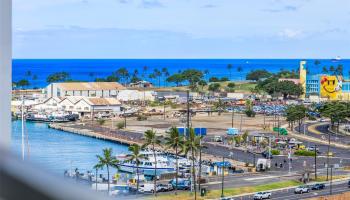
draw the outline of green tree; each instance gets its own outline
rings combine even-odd
[[[232,68],[233,68],[232,64],[228,64],[227,67],[228,71],[229,69],[229,74],[230,76],[229,75],[231,81],[232,79]]]
[[[217,92],[221,90],[220,89],[221,85],[218,83],[213,83],[209,85],[208,90],[213,92]]]
[[[336,101],[334,102],[327,102],[322,105],[318,110],[319,110],[322,116],[327,117],[331,119],[331,124],[333,128],[337,122],[337,128],[339,132],[339,124],[343,121],[348,117],[350,117],[350,103],[346,102],[342,102]]]
[[[68,80],[69,80],[70,76],[70,74],[66,72],[58,72],[54,73],[48,76],[46,81],[49,83],[60,82],[64,82]]]
[[[177,73],[175,74],[174,74],[170,76],[165,80],[170,83],[175,83],[177,87],[184,81],[182,74]]]
[[[100,126],[103,126],[105,124],[106,120],[104,119],[98,119],[98,121],[97,121]]]
[[[158,79],[158,87],[160,87],[160,83],[162,74],[161,71],[157,70],[159,69],[154,69],[153,76],[154,74],[154,77]]]
[[[335,70],[336,74],[341,75],[343,75],[343,65],[339,64]]]
[[[196,156],[201,145],[201,138],[200,136],[196,136],[193,128],[190,128],[189,130],[189,134],[186,141],[185,140],[184,151],[185,155],[188,155],[190,151],[191,152],[191,156],[190,158],[192,162],[192,182],[194,186],[194,191],[195,199],[197,199],[197,195],[196,176],[196,169],[195,164]]]
[[[25,79],[23,79],[19,80],[17,83],[16,81],[16,86],[22,88],[22,89],[29,86],[30,84],[30,82],[29,81]]]
[[[237,72],[240,74],[241,74],[243,72],[243,68],[240,66],[237,67]],[[242,76],[240,75],[240,76],[242,80]]]
[[[236,85],[235,84],[234,82],[229,82],[227,85],[227,89],[225,89],[229,92],[234,92],[235,90]]]
[[[178,162],[179,155],[182,151],[184,148],[184,140],[183,136],[180,135],[178,130],[176,127],[172,127],[167,133],[167,137],[165,137],[165,144],[168,149],[172,149],[175,151],[176,167],[176,176],[175,174],[176,179],[175,190],[175,194],[177,194],[178,178],[179,169]]]
[[[116,159],[115,156],[111,155],[113,154],[112,148],[106,148],[104,149],[103,150],[103,155],[96,155],[98,159],[98,163],[94,166],[99,166],[102,170],[104,166],[105,168],[106,166],[107,170],[108,190],[108,194],[110,190],[110,167],[117,168],[119,168],[118,163],[119,165],[119,160]]]
[[[141,147],[137,144],[131,144],[128,149],[130,153],[130,154],[127,155],[127,160],[132,162],[136,163],[137,182],[136,184],[137,190],[138,193],[139,189],[139,168],[141,161],[147,159],[144,154],[141,154]]]
[[[95,182],[96,186],[95,184],[96,190],[97,192],[98,188],[98,186],[97,188],[98,184],[98,179],[97,181],[98,177],[98,170],[103,169],[103,165],[99,164],[101,163],[96,163],[98,164],[94,165],[93,170],[94,168],[96,172],[94,173],[96,173],[95,176]]]
[[[198,83],[199,87],[200,85],[203,92],[204,88],[207,84],[208,83],[204,80],[200,80]]]
[[[130,76],[129,71],[126,69],[128,68],[122,67],[120,68],[115,72],[115,76],[122,80],[124,84],[124,86],[126,86],[129,78]]]
[[[209,70],[207,69],[205,69],[203,73],[204,73],[205,79],[206,80],[208,80],[207,77],[209,74]]]
[[[295,121],[298,121],[299,129],[299,133],[301,130],[301,125],[302,121],[307,115],[307,108],[303,105],[292,105],[288,106],[285,112],[286,114],[286,119],[290,124],[293,130],[293,125]]]
[[[322,69],[322,73],[327,74],[328,72],[328,70],[326,66],[325,65]]]
[[[226,106],[226,105],[221,99],[220,97],[217,102],[214,103],[214,110],[215,108],[218,112],[218,115],[222,115],[220,114],[225,110]]]
[[[144,135],[144,143],[142,147],[143,148],[150,147],[153,152],[155,168],[154,173],[154,193],[156,197],[157,189],[156,191],[157,179],[157,161],[156,150],[156,146],[161,146],[161,141],[159,136],[157,136],[155,131],[151,130],[147,130]]]
[[[264,69],[262,70],[256,70],[249,72],[246,76],[246,80],[249,80],[258,81],[262,79],[271,77],[272,75],[271,73]]]
[[[321,64],[320,60],[315,60],[314,62],[314,66],[315,65],[317,66]]]
[[[142,78],[145,79],[147,74],[148,68],[148,66],[143,66]]]
[[[210,77],[209,80],[209,82],[220,82],[220,79],[216,77]]]
[[[203,75],[202,71],[193,69],[188,69],[186,70],[181,73],[184,80],[187,81],[188,81],[189,85],[191,89],[195,89],[197,86],[197,84],[201,79],[202,81]]]

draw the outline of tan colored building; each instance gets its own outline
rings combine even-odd
[[[65,97],[72,96],[93,97],[97,97],[101,98],[108,97],[117,97],[120,90],[125,90],[125,87],[120,84],[116,82],[67,82],[65,83],[52,83],[47,86],[44,90],[44,92],[47,98],[54,97]]]

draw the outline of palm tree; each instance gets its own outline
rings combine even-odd
[[[328,73],[328,70],[326,66],[325,65],[322,69],[322,71],[324,74]]]
[[[240,73],[244,70],[243,69],[240,65],[238,68],[237,66],[237,72]],[[242,76],[240,76],[241,78],[242,80]]]
[[[209,75],[209,70],[207,69],[204,70],[205,80],[208,80],[207,76]]]
[[[98,163],[92,168],[95,169],[96,173],[95,177],[96,187],[96,192],[97,190],[97,182],[98,174],[98,170],[103,168],[103,166],[99,163]]]
[[[182,151],[184,146],[184,140],[183,136],[180,135],[178,130],[176,127],[172,127],[167,133],[168,133],[168,135],[165,139],[165,144],[167,147],[172,149],[175,150],[176,168],[176,182],[175,191],[175,195],[177,194],[178,178],[178,173],[179,169],[178,164],[178,159],[179,155]]]
[[[227,67],[227,68],[229,71],[230,76],[230,80],[232,80],[232,68],[233,68],[232,64],[228,64]]]
[[[130,151],[130,154],[127,155],[128,161],[131,161],[136,163],[137,183],[137,193],[139,190],[139,166],[141,162],[141,160],[146,159],[145,155],[140,153],[141,149],[141,148],[138,144],[134,144],[130,146],[129,146],[128,150]]]
[[[145,79],[147,72],[148,68],[149,67],[145,66],[144,65],[142,75],[143,79]]]
[[[190,152],[191,152],[192,168],[192,182],[194,186],[194,188],[195,200],[197,199],[196,179],[195,162],[196,157],[195,157],[200,147],[200,142],[201,138],[200,136],[196,136],[193,128],[190,128],[189,133],[189,135],[186,141],[185,140],[184,151],[185,155],[186,155]]]
[[[151,148],[153,152],[155,168],[154,173],[154,193],[156,197],[157,190],[156,192],[157,180],[157,162],[156,151],[155,147],[161,145],[161,140],[160,142],[159,136],[157,136],[155,131],[151,130],[147,130],[145,133],[144,138],[144,143],[142,147],[142,148],[151,147]]]
[[[107,172],[108,178],[107,176],[108,184],[108,194],[110,190],[110,167],[119,168],[118,164],[119,162],[113,155],[112,157],[113,152],[112,148],[106,148],[104,149],[103,150],[103,155],[96,155],[98,159],[98,163],[95,166],[102,169],[106,166],[107,170]]]
[[[166,81],[165,81],[168,76],[170,75],[167,68],[165,67],[163,67],[161,71],[164,77],[164,87],[166,83]]]
[[[161,71],[157,70],[159,69],[154,69],[154,73],[153,73],[155,78],[158,78],[158,87],[160,87],[160,79],[162,75]]]
[[[343,65],[339,64],[336,69],[335,72],[339,75],[343,75]]]

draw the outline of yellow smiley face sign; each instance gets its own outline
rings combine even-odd
[[[330,99],[331,100],[337,100],[339,96],[341,93],[342,81],[340,80],[338,80],[337,76],[322,76],[321,79],[321,84],[320,93],[321,97]]]

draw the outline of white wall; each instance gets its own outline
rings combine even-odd
[[[12,14],[12,0],[0,0],[0,62],[0,78],[1,82],[0,87],[0,130],[0,148],[8,148],[10,144],[11,126],[11,100],[12,78],[12,44],[12,40],[11,36],[12,32],[11,20]]]

